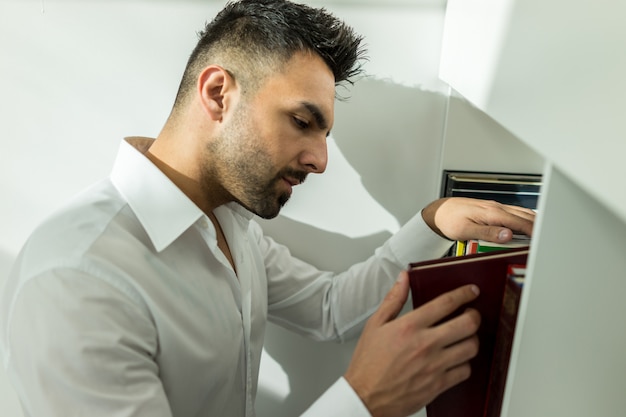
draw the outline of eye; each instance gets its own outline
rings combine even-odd
[[[297,127],[301,129],[306,129],[309,125],[309,123],[307,121],[295,116],[292,117],[292,118]]]

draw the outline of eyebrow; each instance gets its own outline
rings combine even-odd
[[[320,108],[316,104],[306,101],[300,103],[313,117],[320,130],[324,130],[328,129],[328,123],[327,119],[323,114]],[[330,131],[328,130],[326,136],[330,136]]]

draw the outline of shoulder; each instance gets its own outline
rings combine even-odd
[[[35,276],[46,270],[57,268],[77,268],[84,258],[91,253],[107,250],[106,245],[112,245],[116,235],[130,234],[140,234],[140,225],[124,200],[107,179],[99,182],[77,195],[37,226],[27,240],[20,253],[14,269],[20,268],[19,274],[24,277]]]

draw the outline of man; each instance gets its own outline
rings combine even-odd
[[[403,416],[419,410],[441,392],[470,376],[469,361],[478,349],[475,333],[481,318],[472,310],[439,326],[434,324],[477,296],[479,288],[462,287],[417,310],[396,318],[408,295],[407,275],[402,270],[409,262],[441,256],[455,239],[480,238],[506,242],[513,231],[532,232],[533,214],[522,209],[466,199],[439,200],[424,208],[370,258],[339,275],[324,272],[292,257],[287,249],[264,235],[251,216],[274,217],[309,173],[323,173],[327,164],[326,139],[333,124],[335,85],[358,74],[361,39],[347,26],[324,11],[279,0],[244,0],[229,5],[207,26],[190,58],[171,114],[156,140],[131,137],[122,143],[110,178],[93,186],[38,228],[22,250],[2,294],[0,343],[4,361],[27,416],[175,416],[252,416],[266,319],[318,340],[341,340],[363,329],[347,372],[305,414],[312,416]]]

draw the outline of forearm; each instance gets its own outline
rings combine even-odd
[[[452,242],[437,235],[424,222],[419,213],[381,246],[371,257],[340,274],[321,272],[309,265],[297,260],[290,262],[291,269],[284,271],[278,271],[274,277],[268,275],[268,280],[296,281],[292,295],[270,303],[268,312],[271,320],[282,326],[319,340],[346,340],[358,335],[364,323],[376,308],[397,277],[400,271],[406,268],[410,262],[441,257],[448,249]],[[270,284],[270,301],[273,301],[272,296]]]

